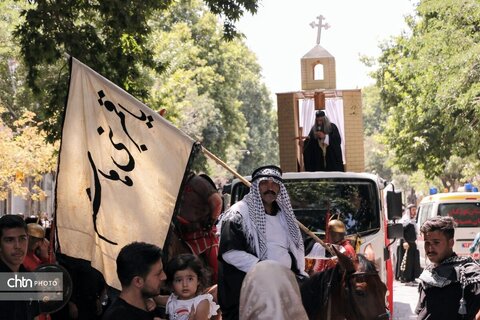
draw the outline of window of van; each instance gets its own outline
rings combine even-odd
[[[459,227],[480,227],[480,202],[470,202],[468,203],[453,203],[439,204],[438,210],[438,214],[442,216],[452,216],[455,220]]]
[[[433,204],[432,203],[428,203],[424,205],[421,205],[420,207],[417,216],[419,220],[419,225],[421,226],[431,215],[432,208]]]
[[[339,218],[346,224],[347,234],[358,234],[362,235],[377,232],[380,227],[380,215],[379,208],[374,205],[379,203],[375,190],[376,186],[373,181],[364,179],[342,178],[327,178],[317,179],[302,178],[296,179],[284,180],[284,184],[290,197],[292,207],[298,220],[319,236],[324,236],[328,219]],[[232,193],[232,204],[242,199],[248,193],[249,188],[238,182],[233,188]]]
[[[316,180],[312,179],[304,180],[290,180],[284,181],[285,186],[288,191],[295,214],[299,220],[312,230],[323,235],[328,219],[335,218],[339,218],[346,224],[347,234],[365,234],[374,232],[380,228],[380,215],[378,209],[374,204],[378,202],[375,192],[375,186],[372,181],[351,179],[340,179],[326,179]]]

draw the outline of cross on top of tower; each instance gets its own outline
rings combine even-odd
[[[327,23],[323,24],[322,22],[325,18],[322,14],[315,18],[318,19],[318,23],[317,23],[314,21],[310,23],[310,26],[313,28],[318,27],[317,35],[317,39],[316,44],[318,45],[320,44],[321,32],[322,27],[326,30],[331,26]]]

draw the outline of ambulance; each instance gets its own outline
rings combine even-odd
[[[418,229],[429,218],[436,216],[450,216],[454,218],[457,224],[455,232],[455,238],[454,251],[460,256],[471,256],[476,260],[480,259],[478,249],[474,254],[470,254],[469,248],[474,240],[475,236],[480,230],[480,192],[453,192],[449,193],[440,193],[432,194],[423,198],[419,205],[417,216],[417,223]],[[423,268],[430,263],[425,254],[423,235],[420,232],[417,242],[420,255],[420,263]]]

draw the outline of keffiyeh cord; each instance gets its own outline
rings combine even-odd
[[[463,287],[473,283],[480,283],[480,265],[470,257],[461,257],[455,255],[445,260],[438,266],[429,265],[422,273],[419,278],[423,283],[425,288],[432,287],[444,287],[453,282],[460,282]],[[460,276],[464,273],[464,277]]]
[[[475,291],[480,291],[480,265],[470,257],[460,257],[455,255],[445,260],[439,265],[437,266],[430,265],[423,271],[419,278],[422,282],[422,286],[426,289],[432,287],[444,287],[452,283],[459,282],[462,288],[462,296],[459,302],[459,308],[458,313],[461,315],[467,315],[467,309],[464,297],[465,288],[473,283],[476,287]]]

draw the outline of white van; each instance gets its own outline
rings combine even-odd
[[[440,193],[424,197],[419,206],[417,216],[417,221],[418,229],[429,218],[435,216],[451,216],[455,219],[457,226],[455,233],[455,240],[454,251],[460,256],[470,256],[469,248],[478,232],[480,232],[480,192],[455,192],[453,193]],[[420,254],[420,261],[422,268],[429,262],[425,254],[423,235],[420,233],[417,243]],[[473,258],[478,260],[480,258],[478,251],[473,254]]]
[[[402,224],[391,224],[386,221],[401,217],[401,193],[391,192],[392,186],[378,176],[368,173],[338,172],[287,172],[282,175],[283,182],[288,192],[293,210],[296,217],[300,222],[319,237],[324,239],[327,224],[332,214],[342,214],[347,228],[347,238],[352,241],[358,253],[368,254],[376,263],[381,279],[388,286],[388,305],[393,307],[393,282],[394,276],[389,251],[390,239],[398,238],[399,234],[403,234]],[[230,186],[224,188],[224,192],[229,193],[231,205],[241,200],[249,191],[249,187],[235,178]],[[352,210],[354,203],[350,197],[354,194],[358,197],[362,215],[347,219],[346,214]],[[390,312],[396,312],[390,307]],[[246,180],[251,180],[247,175]]]

